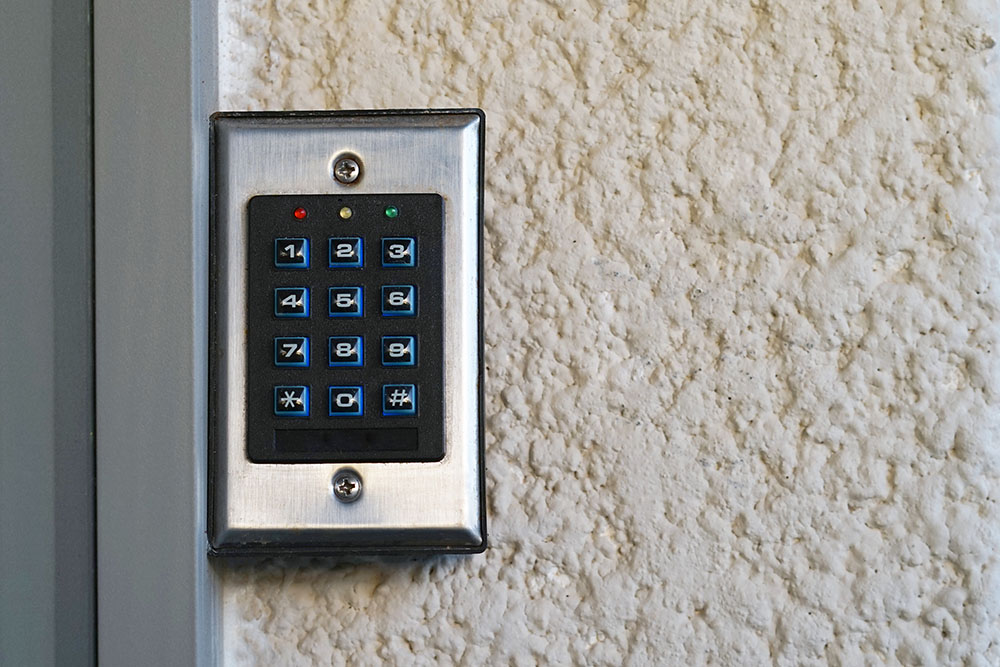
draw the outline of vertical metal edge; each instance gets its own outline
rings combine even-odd
[[[5,373],[0,392],[0,608],[0,662],[15,664],[93,665],[95,660],[93,465],[92,428],[91,197],[90,0],[24,0],[10,3],[0,25],[0,50],[4,67],[0,73],[0,199],[4,216],[0,231],[6,254],[0,265],[0,368]]]
[[[485,164],[486,116],[484,110],[476,109],[479,120],[478,193],[478,306],[478,353],[479,358],[478,373],[478,423],[479,455],[480,515],[482,542],[481,552],[488,548],[487,496],[486,475],[485,436],[485,359],[484,336],[485,321],[484,304],[485,280],[484,266],[485,208]]]
[[[54,401],[57,417],[54,421],[56,454],[54,463],[56,540],[55,637],[55,663],[61,665],[91,665],[96,663],[96,540],[94,444],[93,256],[92,105],[92,9],[90,0],[53,0],[53,65],[52,88],[54,144],[53,160],[54,226],[52,261],[54,267],[55,347]]]
[[[208,665],[217,663],[220,602],[216,577],[206,558],[207,318],[208,113],[215,104],[215,3],[162,3],[149,0],[94,0],[95,310],[97,465],[98,658],[102,665],[134,664],[138,657],[146,665]]]

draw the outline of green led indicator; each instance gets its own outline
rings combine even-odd
[[[394,206],[388,206],[385,210],[385,215],[389,218],[396,218],[398,215],[398,209]]]

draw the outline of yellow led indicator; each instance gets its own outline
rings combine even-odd
[[[345,219],[349,219],[352,215],[352,209],[346,206],[340,209],[339,214],[340,218]]]

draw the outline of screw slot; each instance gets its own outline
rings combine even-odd
[[[338,501],[345,503],[350,503],[354,502],[360,498],[363,487],[360,476],[353,470],[348,469],[344,469],[337,472],[332,479],[332,484],[333,494]]]
[[[331,170],[334,179],[343,184],[348,185],[356,183],[361,177],[362,170],[360,158],[353,154],[345,153],[336,157],[333,161]]]

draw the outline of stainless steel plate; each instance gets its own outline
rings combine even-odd
[[[483,115],[477,109],[428,112],[220,114],[213,117],[214,163],[214,212],[212,230],[212,412],[209,537],[212,554],[228,555],[408,551],[478,552],[486,546],[482,455],[480,295]],[[330,486],[335,473],[345,466],[333,463],[260,464],[249,462],[246,451],[246,331],[251,325],[246,316],[247,202],[257,194],[370,194],[387,192],[440,194],[445,200],[444,247],[444,458],[439,462],[349,464],[363,479],[364,491],[358,502],[346,503],[336,500]],[[347,187],[331,177],[332,159],[346,152],[362,158],[364,177]]]

